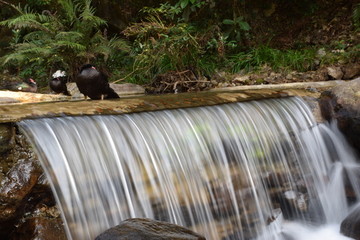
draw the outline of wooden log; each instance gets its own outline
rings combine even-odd
[[[310,96],[316,98],[320,96],[321,91],[313,90],[312,86],[323,90],[343,82],[333,81],[331,82],[322,84],[316,83],[305,83],[297,85],[307,89],[298,88],[296,89],[287,89],[284,87],[290,86],[294,87],[294,85],[282,84],[283,87],[279,86],[282,90],[273,90],[276,89],[273,85],[262,85],[260,90],[258,86],[252,86],[256,90],[250,89],[246,90],[242,89],[226,88],[226,89],[193,93],[170,94],[160,95],[149,95],[145,96],[124,98],[113,100],[90,100],[86,101],[80,100],[73,100],[33,103],[17,103],[0,105],[0,123],[21,121],[22,119],[48,117],[85,115],[118,114],[181,108],[205,106],[236,102],[293,96]]]

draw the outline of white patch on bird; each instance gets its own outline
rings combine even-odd
[[[53,78],[64,77],[66,76],[66,72],[65,71],[57,70],[52,76]]]
[[[18,87],[18,90],[22,90],[22,87]]]

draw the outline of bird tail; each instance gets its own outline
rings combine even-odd
[[[65,89],[64,93],[65,94],[63,95],[72,96],[67,89],[66,91]]]
[[[105,98],[108,99],[116,98],[120,98],[118,94],[111,88],[109,86],[109,89],[107,93]]]

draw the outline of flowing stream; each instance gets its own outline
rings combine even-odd
[[[231,239],[286,240],[332,239],[336,240],[349,239],[339,234],[339,224],[360,197],[360,168],[352,151],[334,124],[317,124],[309,108],[301,98],[294,97],[205,107],[159,111],[120,115],[47,118],[22,121],[19,125],[35,147],[44,169],[50,181],[63,218],[68,238],[76,240],[94,239],[98,234],[128,218],[143,217],[171,222],[187,227],[203,235],[209,240]],[[351,192],[351,197],[345,194]]]

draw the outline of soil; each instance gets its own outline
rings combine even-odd
[[[276,4],[272,3],[267,6],[256,6],[256,1],[248,4],[249,13],[246,19],[252,27],[251,37],[242,43],[248,47],[252,47],[267,44],[271,47],[281,49],[291,49],[312,46],[319,49],[319,59],[314,59],[314,69],[306,72],[286,71],[273,71],[268,65],[255,72],[234,74],[223,72],[218,72],[211,76],[199,76],[190,70],[179,72],[171,72],[157,76],[151,85],[147,86],[147,93],[164,93],[189,92],[207,90],[212,88],[234,86],[261,84],[273,84],[293,82],[312,82],[339,79],[349,80],[360,76],[360,55],[358,51],[360,44],[360,30],[356,30],[353,22],[352,15],[358,0],[319,0],[307,5],[309,9],[302,9],[301,3],[296,4],[292,1],[280,1]],[[339,69],[344,75],[340,78],[333,77],[330,72],[334,68]],[[345,60],[338,56],[342,54],[353,54]],[[345,73],[350,70],[355,73],[350,75]],[[326,60],[322,61],[323,56]]]

